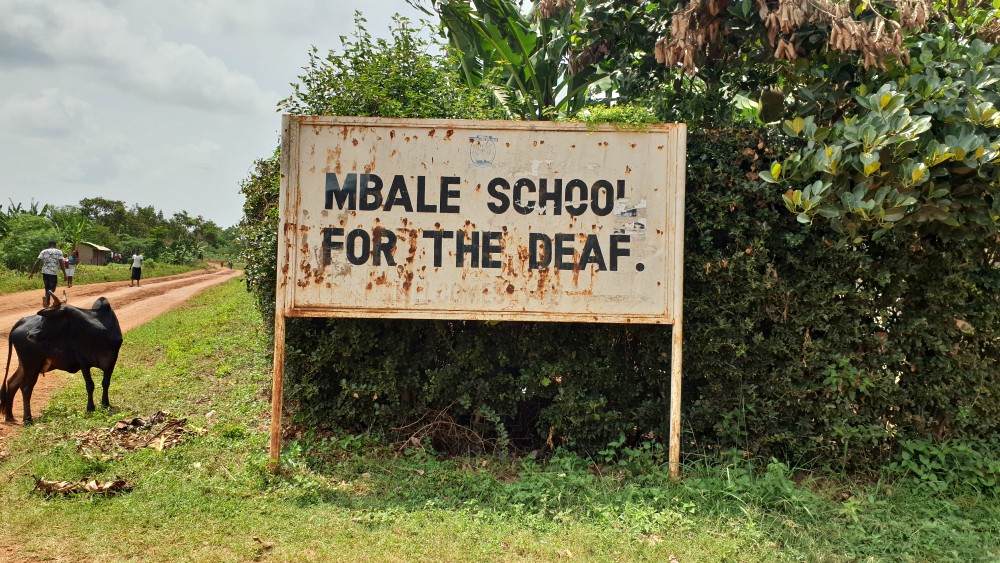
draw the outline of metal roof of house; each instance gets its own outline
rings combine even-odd
[[[104,251],[111,251],[111,249],[94,243],[83,241],[80,243],[91,247],[97,250]]]

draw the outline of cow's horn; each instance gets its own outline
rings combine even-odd
[[[49,294],[54,303],[53,308],[57,308],[61,306],[63,304],[62,303],[55,293],[50,291]]]

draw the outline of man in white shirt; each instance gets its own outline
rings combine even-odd
[[[46,249],[42,250],[32,267],[29,273],[29,279],[31,279],[40,266],[45,289],[45,293],[43,299],[43,308],[48,308],[50,301],[50,295],[54,294],[57,284],[59,270],[63,271],[65,278],[65,267],[63,262],[64,256],[63,252],[56,247],[56,241],[50,240]]]

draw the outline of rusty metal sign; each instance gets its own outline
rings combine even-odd
[[[281,185],[270,448],[270,466],[277,471],[280,453],[286,317],[369,317],[646,323],[672,324],[669,462],[671,476],[679,475],[682,348],[683,225],[686,130],[683,124],[656,125],[642,131],[624,131],[608,126],[592,129],[582,124],[443,120],[397,120],[345,117],[283,116]]]
[[[673,323],[676,316],[674,294],[679,292],[683,229],[683,191],[686,130],[683,124],[657,125],[641,131],[625,131],[606,126],[595,129],[576,123],[392,119],[342,117],[284,116],[281,162],[282,230],[279,245],[279,287],[286,316],[423,318],[652,323]]]

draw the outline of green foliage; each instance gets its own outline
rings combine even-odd
[[[591,106],[580,111],[574,117],[574,121],[582,121],[591,126],[609,123],[614,124],[617,128],[625,130],[643,130],[648,129],[648,125],[658,121],[650,108],[628,104],[611,106]]]
[[[958,440],[935,442],[925,439],[903,441],[899,459],[890,465],[890,469],[912,479],[933,491],[940,493],[949,491],[966,492],[970,491],[1000,498],[1000,445],[996,441],[974,440]]]
[[[855,85],[850,94],[864,113],[848,118],[829,112],[829,99],[809,95],[800,106],[808,115],[787,121],[782,136],[727,129],[689,132],[685,248],[685,443],[713,452],[735,449],[785,465],[817,464],[850,471],[875,469],[891,461],[906,441],[937,437],[993,441],[1000,431],[1000,388],[996,326],[1000,326],[1000,244],[993,238],[934,237],[937,227],[888,230],[901,208],[911,213],[909,198],[940,198],[940,186],[921,194],[893,187],[907,178],[916,182],[916,162],[904,160],[931,146],[930,137],[970,119],[990,119],[991,63],[982,44],[941,41],[938,48],[965,45],[949,57],[913,58],[911,66],[955,65],[971,82],[930,92],[936,99],[975,100],[977,114],[927,105],[909,99],[919,83],[891,68],[882,91]],[[664,438],[670,351],[668,328],[561,324],[292,319],[288,322],[286,342],[286,397],[300,423],[354,430],[374,428],[400,441],[412,439],[441,451],[464,453],[509,445],[528,449],[564,446],[580,452],[634,452]],[[443,80],[416,80],[430,92],[383,104],[392,64],[442,72],[439,60],[400,46],[415,45],[402,26],[393,45],[358,39],[322,60],[316,56],[286,108],[301,111],[411,116],[402,104],[423,100],[413,112],[423,117],[428,107],[450,107],[433,86]],[[277,167],[274,159],[260,162],[244,186],[248,281],[267,315],[273,308]],[[985,160],[977,170],[964,160],[986,157],[955,132],[944,142],[953,154],[926,175],[975,196],[950,202],[957,214],[973,225],[994,202],[985,191],[995,171]],[[585,113],[594,122],[615,121],[639,127],[649,114],[634,106],[619,104]],[[882,236],[843,244],[842,234],[856,218],[881,221]],[[836,92],[848,77],[859,77],[857,65],[817,69],[816,83],[828,72],[837,73]],[[831,206],[851,207],[848,220],[812,221]],[[810,181],[797,192],[776,188],[775,183],[802,176]],[[819,155],[826,159],[825,177],[809,177]],[[990,121],[970,135],[980,140],[996,133]],[[963,145],[962,170],[955,168],[958,145]],[[943,80],[950,70],[923,73]],[[522,27],[500,19],[513,35]]]
[[[954,30],[942,29],[942,35],[924,35],[913,41],[910,65],[896,65],[877,89],[858,84],[851,97],[840,102],[834,115],[831,104],[805,104],[802,116],[783,122],[784,134],[802,141],[802,145],[761,174],[762,178],[790,187],[784,198],[787,206],[803,222],[810,222],[817,215],[830,219],[833,226],[855,240],[867,231],[877,238],[895,226],[909,226],[927,234],[967,238],[994,234],[1000,215],[1000,201],[993,196],[1000,181],[1000,68],[1000,46],[953,36]],[[815,100],[818,94],[805,87],[800,93],[806,100]]]
[[[0,257],[7,268],[27,271],[36,260],[40,251],[48,247],[48,241],[60,239],[56,227],[46,217],[27,213],[21,213],[6,219],[7,234],[0,241]]]
[[[778,200],[774,185],[752,179],[772,152],[783,150],[757,134],[729,130],[712,133],[692,131],[688,141],[687,225],[685,245],[685,359],[684,407],[686,442],[711,451],[735,448],[783,463],[828,465],[846,471],[869,470],[890,462],[903,440],[939,435],[988,440],[1000,431],[1000,387],[995,327],[1000,325],[1000,271],[995,267],[998,245],[944,243],[893,234],[864,246],[836,245],[837,232],[822,223],[803,228]],[[286,399],[299,422],[357,430],[375,428],[401,441],[417,435],[438,450],[459,453],[505,444],[528,449],[563,445],[577,451],[602,452],[613,442],[619,452],[664,439],[670,352],[669,328],[578,324],[397,321],[373,320],[339,321],[290,319],[286,341]],[[273,161],[246,188],[255,209],[273,212],[277,190]],[[247,271],[274,274],[273,235],[261,231],[264,239]],[[434,419],[470,429],[460,436],[416,431]],[[254,286],[261,301],[273,305],[273,281]]]
[[[342,52],[330,51],[324,58],[315,47],[309,52],[309,62],[297,83],[293,84],[293,95],[279,103],[280,108],[292,114],[427,118],[484,118],[501,116],[484,109],[490,106],[489,91],[481,88],[472,89],[464,87],[455,73],[447,69],[439,58],[428,53],[430,46],[404,18],[397,18],[391,32],[393,39],[373,38],[364,26],[364,20],[356,13],[354,38],[341,37]]]
[[[849,470],[885,464],[901,440],[934,434],[985,438],[998,433],[995,398],[1000,390],[993,328],[1000,304],[989,296],[1000,279],[995,263],[996,244],[957,244],[893,235],[861,247],[833,245],[840,235],[828,225],[815,224],[802,230],[774,201],[773,186],[739,178],[740,167],[752,176],[755,163],[765,160],[771,146],[744,136],[742,156],[732,160],[739,150],[718,135],[697,140],[693,134],[689,143],[685,294],[685,351],[687,412],[695,436],[706,440],[706,446],[731,444],[759,455],[798,462],[821,461]]]
[[[786,561],[818,560],[883,561],[993,560],[1000,556],[1000,505],[994,497],[951,490],[932,494],[912,481],[881,478],[852,482],[828,473],[809,473],[779,460],[755,460],[736,450],[707,455],[685,464],[680,481],[669,480],[659,447],[630,447],[617,436],[593,456],[560,448],[548,455],[443,458],[424,447],[399,448],[366,432],[348,433],[289,427],[280,475],[266,472],[270,346],[249,297],[235,280],[206,292],[187,306],[129,332],[112,387],[113,411],[82,412],[83,379],[73,377],[55,395],[34,426],[22,429],[7,442],[10,456],[0,459],[0,503],[18,508],[4,512],[0,530],[19,549],[37,559],[126,561],[141,553],[147,561],[352,560],[421,560],[482,561],[518,559],[553,561],[565,559],[661,561]],[[117,420],[149,415],[162,408],[186,420],[184,439],[173,447],[148,447],[98,457],[83,443],[104,441]],[[33,490],[33,475],[54,480],[125,479],[134,486],[130,492],[110,498],[95,496],[46,497]],[[107,542],[107,530],[117,530],[117,541]]]
[[[232,247],[233,234],[228,235],[212,221],[199,216],[193,217],[186,211],[177,212],[169,219],[151,206],[142,207],[137,204],[128,209],[123,201],[98,198],[82,199],[77,212],[88,221],[85,235],[92,242],[102,243],[125,255],[139,249],[146,257],[176,264],[191,264],[209,254],[220,253],[231,256],[235,253]]]
[[[207,248],[207,244],[191,239],[182,239],[174,241],[162,251],[159,258],[168,263],[177,264],[193,264],[203,259]]]
[[[587,64],[573,65],[574,32],[581,29],[581,20],[588,2],[576,0],[550,13],[543,14],[535,4],[529,12],[522,12],[518,4],[509,0],[429,0],[432,9],[424,8],[419,0],[410,0],[410,4],[430,15],[438,15],[442,25],[442,33],[456,53],[462,74],[467,84],[478,87],[496,80],[506,85],[517,98],[506,108],[511,117],[541,120],[572,115],[588,104],[589,89],[601,87],[608,74],[598,67]]]
[[[280,189],[278,155],[276,153],[267,159],[258,159],[248,177],[241,182],[241,192],[244,196],[244,215],[238,226],[239,233],[240,259],[247,263],[244,270],[247,290],[253,292],[257,300],[257,305],[265,320],[266,326],[273,327],[275,303],[278,222],[279,216],[278,202]]]

